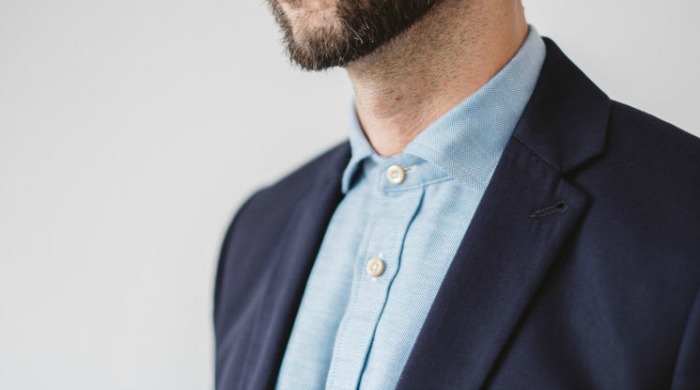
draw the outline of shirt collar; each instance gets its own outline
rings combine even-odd
[[[494,170],[505,146],[533,91],[546,54],[546,49],[543,41],[534,27],[530,25],[528,35],[521,47],[512,59],[493,77],[479,89],[445,114],[419,134],[402,152],[421,158],[433,164],[455,178],[476,186],[485,186]],[[343,174],[342,183],[342,190],[345,194],[352,185],[352,180],[361,162],[366,158],[377,154],[364,135],[353,105],[349,122],[349,140],[352,152],[351,158]]]

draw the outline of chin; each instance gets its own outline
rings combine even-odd
[[[306,70],[321,70],[337,66],[342,66],[371,52],[408,28],[430,10],[433,5],[441,0],[425,0],[410,2],[403,0],[268,0],[274,14],[284,34],[284,41],[287,45],[291,60]]]

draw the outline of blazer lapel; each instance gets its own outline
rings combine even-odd
[[[270,389],[274,387],[284,353],[312,266],[314,262],[327,226],[334,211],[342,197],[340,182],[341,174],[349,158],[349,146],[345,143],[334,155],[331,162],[315,180],[315,184],[296,206],[292,216],[286,223],[285,232],[270,263],[277,264],[271,276],[265,283],[264,294],[260,307],[264,308],[260,313],[254,325],[257,341],[254,346],[248,353],[244,363],[246,367],[243,372],[249,379],[241,379],[246,389]]]
[[[435,299],[399,381],[398,389],[455,388],[474,389],[484,387],[489,373],[501,352],[571,232],[583,216],[589,202],[585,194],[567,180],[567,173],[599,155],[603,151],[610,103],[609,99],[580,72],[550,40],[546,39],[547,56],[536,88],[505,150],[491,181]]]
[[[399,383],[400,389],[453,388],[478,389],[551,264],[567,235],[585,209],[587,202],[585,196],[565,181],[547,165],[533,158],[532,153],[515,140],[510,143],[471,224],[443,282],[417,340]]]

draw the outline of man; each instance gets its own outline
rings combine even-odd
[[[550,40],[541,38],[526,22],[519,0],[270,0],[294,61],[309,71],[344,66],[354,84],[355,98],[349,141],[332,149],[275,184],[257,192],[240,209],[230,227],[221,254],[215,290],[216,380],[218,389],[338,389],[611,388],[700,388],[700,140],[666,123],[610,99],[579,71]]]

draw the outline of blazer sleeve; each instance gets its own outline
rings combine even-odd
[[[237,223],[249,204],[260,193],[260,189],[245,201],[235,214],[226,232],[220,252],[216,271],[214,287],[213,319],[215,326],[218,322],[218,318],[220,302],[221,288],[224,271],[227,264],[228,252],[232,242],[232,238],[236,229]]]
[[[697,294],[688,319],[681,344],[672,382],[672,389],[677,390],[681,390],[700,389],[700,289]]]

